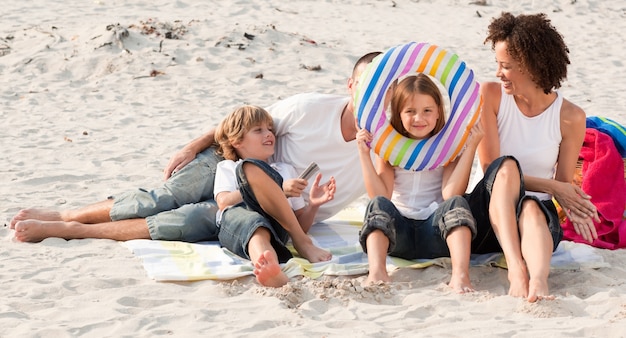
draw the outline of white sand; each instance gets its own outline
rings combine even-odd
[[[504,10],[527,13],[546,12],[568,42],[572,64],[562,92],[590,115],[606,116],[626,125],[626,64],[623,60],[626,42],[626,4],[621,0],[561,0],[547,1],[487,0],[487,7],[460,0],[310,1],[211,1],[36,0],[3,2],[0,14],[0,116],[3,128],[0,134],[0,213],[7,224],[15,212],[24,207],[71,208],[94,202],[129,188],[158,186],[168,158],[185,143],[209,129],[235,107],[246,102],[264,106],[295,93],[310,91],[346,93],[345,82],[358,55],[410,41],[427,41],[457,52],[482,80],[495,80],[494,55],[483,42],[489,20]],[[611,268],[555,272],[550,275],[550,287],[558,300],[533,304],[507,296],[506,270],[494,268],[471,268],[472,281],[479,291],[471,295],[456,295],[445,287],[450,270],[436,267],[419,270],[398,270],[392,275],[396,283],[376,291],[355,291],[349,279],[295,281],[280,290],[261,289],[250,277],[234,282],[159,283],[147,278],[140,261],[118,243],[110,240],[63,240],[52,238],[36,245],[13,242],[13,231],[3,228],[0,248],[0,337],[139,336],[375,336],[485,336],[618,337],[626,335],[626,251],[599,251]],[[112,35],[125,27],[131,35],[120,43]],[[168,30],[180,39],[163,39]],[[321,72],[302,68],[320,65]]]

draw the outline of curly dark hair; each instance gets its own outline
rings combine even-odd
[[[556,89],[561,87],[561,81],[567,77],[567,66],[571,63],[568,56],[569,50],[564,41],[562,36],[551,23],[544,13],[528,15],[523,14],[516,16],[504,11],[499,18],[494,18],[488,27],[488,35],[483,43],[491,42],[493,50],[497,42],[507,42],[508,52],[514,60],[518,61],[523,69],[528,71],[533,81],[547,94]]]

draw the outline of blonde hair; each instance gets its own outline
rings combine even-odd
[[[391,112],[390,123],[395,130],[405,137],[412,137],[403,125],[400,116],[402,109],[411,97],[416,94],[422,94],[431,96],[434,100],[438,107],[438,118],[435,127],[429,136],[435,135],[442,129],[445,124],[444,103],[438,86],[425,74],[421,73],[409,76],[400,81],[393,90],[391,102]]]
[[[265,123],[271,128],[273,128],[273,120],[270,114],[264,109],[257,106],[245,105],[236,109],[222,120],[217,127],[215,131],[215,141],[217,144],[217,153],[227,159],[235,161],[240,158],[232,144],[241,141],[246,133],[254,127],[258,126]]]

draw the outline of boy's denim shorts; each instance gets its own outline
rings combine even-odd
[[[282,184],[283,180],[279,173],[275,170],[266,162],[252,159],[245,159],[238,166],[236,170],[236,174],[243,200],[243,202],[231,207],[226,208],[223,213],[219,226],[219,240],[221,245],[239,256],[250,259],[248,248],[249,241],[256,230],[262,227],[267,229],[271,235],[270,243],[276,252],[280,263],[284,263],[293,257],[286,244],[289,239],[289,234],[280,224],[263,210],[256,199],[243,170],[243,163],[251,163],[258,166],[273,180],[282,188]]]

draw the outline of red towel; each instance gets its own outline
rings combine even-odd
[[[595,129],[587,128],[585,138],[579,157],[583,160],[581,189],[592,196],[591,200],[597,208],[601,222],[595,224],[598,235],[598,239],[594,241],[591,245],[599,248],[612,249],[626,248],[626,222],[623,218],[626,201],[626,180],[624,174],[624,163],[611,137]],[[589,243],[576,233],[571,221],[567,220],[563,226],[564,232],[564,239],[576,242]]]

